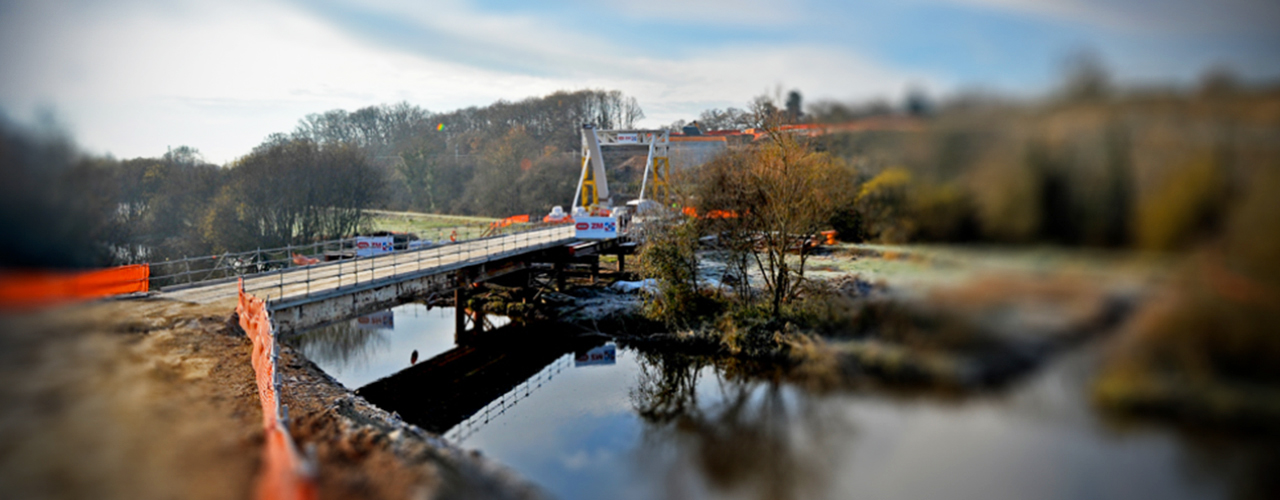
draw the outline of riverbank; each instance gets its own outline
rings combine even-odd
[[[960,248],[892,247],[843,244],[824,248],[811,257],[805,293],[776,319],[756,310],[733,306],[716,272],[724,270],[709,251],[703,256],[702,295],[713,308],[680,324],[668,324],[645,317],[639,283],[581,288],[567,293],[576,299],[550,315],[583,328],[608,333],[634,345],[683,352],[729,356],[786,372],[798,382],[827,386],[882,384],[950,390],[972,390],[1003,385],[1035,368],[1054,354],[1081,341],[1117,329],[1163,277],[1163,263],[1139,262],[1113,255],[1045,250],[1006,252]]]
[[[259,469],[262,443],[261,410],[249,358],[251,346],[224,305],[199,306],[163,300],[132,300],[90,303],[0,319],[0,407],[0,490],[16,498],[243,498],[249,495]],[[302,451],[316,460],[320,498],[538,498],[536,489],[492,462],[458,449],[357,398],[289,347],[281,346],[282,402],[288,407],[290,432]]]

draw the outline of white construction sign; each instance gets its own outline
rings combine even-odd
[[[618,237],[618,225],[617,218],[613,217],[577,217],[575,220],[575,237],[581,239],[611,239]]]
[[[356,238],[356,255],[360,257],[369,257],[380,254],[392,252],[394,249],[394,240],[392,236],[378,237],[366,237],[362,236]]]

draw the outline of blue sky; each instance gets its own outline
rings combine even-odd
[[[976,87],[1029,97],[1046,93],[1059,81],[1064,58],[1085,49],[1098,54],[1120,83],[1190,86],[1211,65],[1225,65],[1247,80],[1272,81],[1280,77],[1280,2],[1267,0],[900,0],[895,2],[738,0],[617,2],[575,1],[568,2],[353,0],[167,0],[19,0],[0,2],[0,109],[20,123],[49,110],[88,150],[123,157],[160,155],[167,146],[192,145],[214,162],[232,161],[273,132],[288,131],[306,113],[404,100],[437,111],[543,94],[559,89],[614,88],[636,97],[646,113],[645,127],[693,117],[708,107],[740,106],[758,94],[798,88],[808,100],[898,100],[907,88],[921,88],[938,98]]]

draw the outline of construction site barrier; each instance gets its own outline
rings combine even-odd
[[[696,208],[687,206],[682,209],[683,214],[690,217],[700,217],[704,219],[713,219],[738,218],[739,214],[735,211],[712,210],[700,216]]]
[[[264,301],[244,292],[243,278],[239,282],[239,300],[236,308],[239,318],[239,323],[253,343],[251,361],[254,371],[262,408],[265,437],[262,469],[256,486],[255,497],[260,500],[310,500],[318,497],[313,466],[302,459],[286,428],[287,410],[280,404],[277,366],[278,352],[268,312]]]
[[[490,228],[499,228],[508,226],[512,224],[521,223],[527,223],[531,220],[528,214],[521,215],[516,215],[495,221],[490,224]]]
[[[53,271],[22,271],[0,272],[0,308],[13,309],[23,309],[123,294],[147,292],[149,288],[150,267],[147,263],[98,270],[65,272]]]

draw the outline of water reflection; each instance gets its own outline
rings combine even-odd
[[[527,387],[559,359],[568,359],[562,348],[537,344],[513,346],[497,344],[456,346],[434,357],[358,388],[356,393],[377,406],[396,412],[407,421],[433,432],[444,433],[470,417],[507,399],[514,389],[523,386]],[[504,412],[507,405],[499,404],[499,408]]]
[[[370,401],[468,449],[477,449],[562,498],[902,498],[1274,498],[1276,449],[1262,442],[1251,448],[1236,440],[1192,438],[1164,427],[1118,426],[1094,413],[1086,398],[1097,355],[1092,348],[1066,354],[1029,378],[997,393],[952,398],[876,391],[814,392],[728,360],[638,351],[600,341],[584,344],[539,341],[552,332],[519,330],[512,338],[524,340],[478,346],[453,346],[451,329],[444,329],[442,345],[432,348],[403,328],[408,322],[397,311],[393,330],[336,329],[309,340],[308,355],[326,357],[330,363],[349,363],[391,341],[388,378],[359,389]],[[421,350],[421,360],[412,365],[411,351]]]
[[[662,481],[662,498],[729,496],[737,498],[814,498],[827,496],[839,443],[852,438],[852,424],[824,410],[812,397],[776,381],[727,376],[722,370],[708,370],[708,361],[693,356],[640,354],[640,374],[631,397],[636,412],[645,422],[638,461]],[[699,377],[713,376],[715,390],[708,393],[709,399],[699,405]]]
[[[287,337],[282,341],[302,351],[307,358],[323,367],[341,367],[345,369],[358,369],[366,366],[371,358],[378,352],[387,350],[390,345],[388,330],[364,328],[359,327],[355,321],[344,321],[317,330],[294,336]]]
[[[298,349],[309,359],[348,388],[354,389],[434,357],[455,347],[453,308],[429,308],[422,304],[410,303],[284,338],[282,341]],[[505,324],[505,318],[493,318],[497,324]]]

